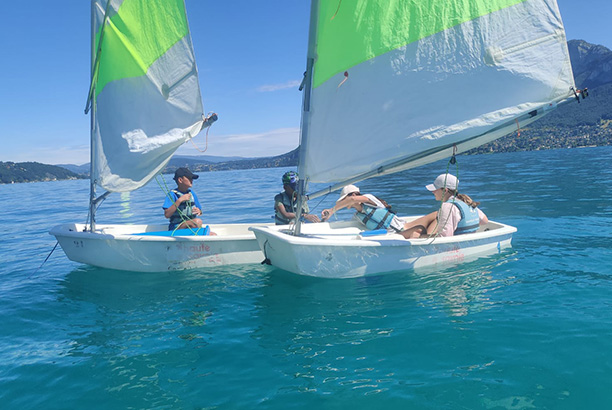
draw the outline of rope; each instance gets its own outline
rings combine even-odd
[[[197,146],[193,140],[193,138],[190,139],[190,141],[193,145],[195,149],[202,153],[203,153],[207,151],[208,141],[208,136],[210,128],[211,127],[208,127],[205,136],[205,148],[206,149],[202,150]]]
[[[51,251],[39,267],[31,274],[25,279],[28,280],[38,272],[47,261],[51,255],[55,250],[57,247],[59,243],[59,241],[56,241],[56,243],[52,250]]]
[[[446,177],[449,173],[449,169],[451,164],[456,166],[455,172],[457,180],[459,180],[459,167],[458,162],[455,157],[457,149],[456,144],[453,148],[453,155],[449,160],[447,164],[446,174],[444,184],[446,187]],[[439,220],[443,204],[445,203],[444,198],[444,194],[440,201],[440,205],[438,211],[437,210],[438,216],[436,219],[436,225],[432,233],[427,235],[427,239],[432,238],[432,244],[438,232],[439,228]],[[446,219],[441,229],[442,230],[444,229],[450,218],[450,214]],[[451,203],[454,204],[455,202],[455,197],[454,195]],[[456,190],[458,193],[458,185]]]
[[[336,16],[338,12],[342,2],[342,0],[340,0],[338,4],[337,8],[334,14],[330,20],[333,20]]]
[[[348,79],[349,74],[348,71],[345,71],[344,73],[344,77],[345,77],[339,84],[337,87],[338,90]]]
[[[209,112],[205,118],[203,114],[202,116],[204,121],[204,124],[208,124],[205,136],[205,150],[201,150],[195,143],[191,137],[190,140],[193,145],[195,149],[202,153],[206,152],[207,151],[208,143],[208,137],[209,131],[212,126],[217,119],[218,118],[216,113],[212,112]]]
[[[173,201],[175,200],[170,194],[171,190],[167,186],[165,179],[161,173],[155,176],[155,180],[160,188],[165,194],[166,197]],[[192,219],[187,218],[185,214],[181,210],[177,208],[177,211],[183,222],[188,221]],[[199,228],[193,228],[187,225],[187,228],[196,236]],[[181,224],[177,224],[176,228],[172,232],[171,236],[174,236],[174,234],[178,229]],[[161,178],[164,184],[163,188],[160,182],[159,183],[158,177],[162,177]]]

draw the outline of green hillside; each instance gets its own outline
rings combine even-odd
[[[62,167],[34,162],[24,162],[20,163],[8,162],[0,162],[0,183],[5,184],[25,182],[46,181],[52,181],[70,179],[80,179],[84,177],[68,170]]]

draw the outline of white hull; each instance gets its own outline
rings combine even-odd
[[[260,263],[264,258],[253,233],[248,230],[251,224],[236,224],[210,225],[211,230],[218,236],[142,236],[138,233],[162,231],[167,230],[167,225],[96,225],[96,233],[84,232],[85,224],[63,224],[51,229],[50,234],[56,237],[68,258],[73,261],[104,268],[140,272],[153,272],[210,267],[223,265]]]
[[[358,221],[302,224],[302,235],[298,237],[287,234],[287,226],[252,227],[259,245],[272,265],[287,271],[303,275],[330,278],[349,278],[410,269],[441,264],[456,263],[500,252],[503,248],[511,246],[512,233],[516,232],[516,228],[491,221],[475,233],[443,238],[419,239],[406,239],[395,233],[368,237],[359,235],[363,232]],[[414,218],[402,218],[408,220]]]

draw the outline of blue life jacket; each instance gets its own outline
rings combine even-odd
[[[455,198],[453,203],[459,210],[461,214],[461,218],[454,233],[456,235],[476,232],[479,228],[479,224],[480,220],[478,212],[476,208],[474,208]]]
[[[186,220],[190,220],[196,218],[193,214],[193,207],[195,204],[193,200],[193,193],[190,199],[181,203],[176,211],[171,216],[169,219],[169,229],[171,230]],[[175,201],[181,196],[185,194],[177,190],[170,191],[176,195]]]
[[[368,230],[388,229],[391,223],[394,216],[392,212],[385,208],[377,208],[366,204],[362,204],[362,211],[356,213],[356,217],[365,225]]]

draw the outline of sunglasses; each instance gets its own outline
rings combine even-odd
[[[353,192],[351,193],[350,193],[346,196],[356,196],[361,194],[358,192]]]

